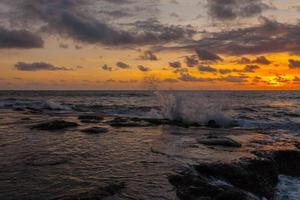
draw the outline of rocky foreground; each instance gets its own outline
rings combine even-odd
[[[221,159],[211,159],[209,163],[200,161],[187,168],[169,176],[169,181],[174,187],[178,198],[182,200],[241,200],[274,199],[279,175],[295,176],[300,177],[300,160],[299,141],[295,140],[285,140],[283,141],[269,140],[262,138],[249,141],[239,142],[233,138],[239,138],[239,135],[231,134],[224,134],[223,130],[221,134],[205,134],[196,137],[193,148],[204,147],[213,153],[217,153],[224,156],[230,153],[240,155],[247,154],[247,156],[238,156],[228,162]],[[116,128],[129,127],[133,128],[138,127],[169,126],[177,126],[183,129],[191,127],[201,127],[197,124],[187,124],[167,120],[147,119],[130,118],[118,117],[106,119],[102,116],[78,116],[79,122],[86,124],[93,124],[93,126],[80,130],[84,133],[91,134],[105,134],[109,132],[109,128],[94,125],[101,122],[106,125]],[[80,127],[80,123],[61,120],[54,120],[33,125],[29,128],[39,130],[54,131]],[[205,127],[208,132],[222,128],[214,122],[209,121]],[[99,196],[96,192],[95,195],[91,194],[82,194],[83,199],[92,199]],[[224,132],[236,132],[238,131],[229,129]],[[152,150],[153,154],[162,152]],[[111,193],[107,192],[104,197]]]

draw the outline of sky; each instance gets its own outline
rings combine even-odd
[[[294,0],[133,0],[0,0],[0,90],[110,90],[151,89],[155,88],[181,90],[293,90],[300,89],[300,1]]]

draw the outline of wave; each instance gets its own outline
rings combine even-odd
[[[0,108],[4,108],[21,109],[43,110],[64,110],[66,111],[71,110],[70,107],[66,106],[56,102],[54,102],[50,100],[37,100],[27,99],[23,99],[7,98],[9,99],[4,99],[0,100]]]
[[[204,125],[208,124],[212,120],[222,127],[230,127],[234,125],[235,121],[226,111],[226,107],[228,107],[227,101],[220,99],[217,94],[217,97],[208,96],[201,94],[174,93],[166,92],[161,92],[157,91],[155,93],[157,97],[160,110],[153,110],[149,113],[150,117],[158,117],[168,119],[174,121],[180,121],[184,123],[191,124],[198,123],[196,124]]]

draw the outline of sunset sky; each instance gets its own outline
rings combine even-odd
[[[94,90],[111,89],[148,89],[150,82],[163,89],[239,89],[300,89],[300,0],[110,0],[0,0],[0,57],[0,89],[90,89]]]

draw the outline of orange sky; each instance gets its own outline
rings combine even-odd
[[[155,85],[163,89],[214,89],[227,90],[236,89],[241,90],[264,89],[268,90],[287,89],[300,89],[300,56],[293,50],[298,48],[297,44],[286,44],[282,50],[273,51],[272,47],[267,51],[260,53],[245,53],[241,54],[227,53],[227,49],[221,49],[202,46],[198,47],[223,58],[220,60],[204,60],[197,54],[193,48],[187,47],[177,40],[162,43],[158,42],[147,44],[142,43],[129,45],[107,44],[101,40],[94,42],[86,41],[82,35],[77,36],[75,31],[75,38],[68,32],[64,35],[41,32],[37,28],[34,32],[44,40],[43,48],[37,48],[1,47],[0,62],[1,66],[0,81],[0,89],[117,89],[149,89],[149,84],[145,84],[146,77],[155,77]],[[185,40],[191,39],[194,43],[208,38],[207,33],[226,33],[228,26],[230,31],[262,26],[261,17],[270,18],[279,25],[280,29],[273,31],[270,37],[274,34],[279,38],[289,30],[287,21],[294,20],[290,23],[297,28],[298,12],[294,10],[298,2],[290,0],[286,2],[287,6],[276,0],[270,2],[276,9],[270,7],[266,11],[249,17],[239,16],[237,11],[234,23],[218,19],[212,20],[204,16],[197,19],[189,15],[196,1],[191,1],[186,4],[182,1],[168,5],[164,3],[156,5],[160,10],[158,20],[166,27],[171,25],[178,26],[192,25],[197,32],[194,36],[187,37]],[[20,62],[25,63],[27,68],[35,63],[46,63],[54,66],[56,70],[50,69],[26,70],[15,67]],[[10,30],[28,30],[23,21],[17,28],[7,24],[9,19],[4,19],[1,26]],[[119,22],[132,21],[142,17],[148,18],[146,13],[136,13],[140,16],[133,16],[129,19],[119,18],[108,22],[112,24]],[[187,56],[194,56],[198,64],[192,67],[188,67],[185,62]],[[150,60],[143,57],[145,51],[150,51],[157,59]],[[263,64],[255,61],[259,56],[267,59],[271,63]],[[54,29],[56,25],[48,18],[43,21]],[[181,66],[177,68],[170,66],[169,62],[180,62]],[[117,67],[117,62],[128,64],[128,68]],[[247,58],[250,62],[241,64],[237,62],[243,58]],[[76,8],[70,7],[70,11],[84,15]],[[4,11],[12,13],[14,6],[10,10],[2,5]],[[296,66],[291,68],[289,60],[294,60]],[[205,11],[209,5],[203,6],[198,9]],[[139,64],[145,67],[144,71],[138,69]],[[209,67],[209,71],[201,70],[201,67]],[[246,70],[246,66],[252,66],[253,70]],[[108,66],[110,70],[103,69],[104,64]],[[243,5],[238,5],[241,6],[233,9],[243,9]],[[33,4],[39,1],[30,0]],[[0,30],[0,38],[4,37]],[[167,48],[173,45],[177,48]],[[221,73],[226,68],[228,72]],[[98,17],[99,22],[104,19]],[[182,12],[177,11],[182,7]],[[94,18],[89,19],[88,24]],[[117,5],[113,5],[116,10]],[[235,42],[233,37],[231,42]],[[188,76],[188,80],[183,78]],[[264,3],[266,1],[257,1]]]

